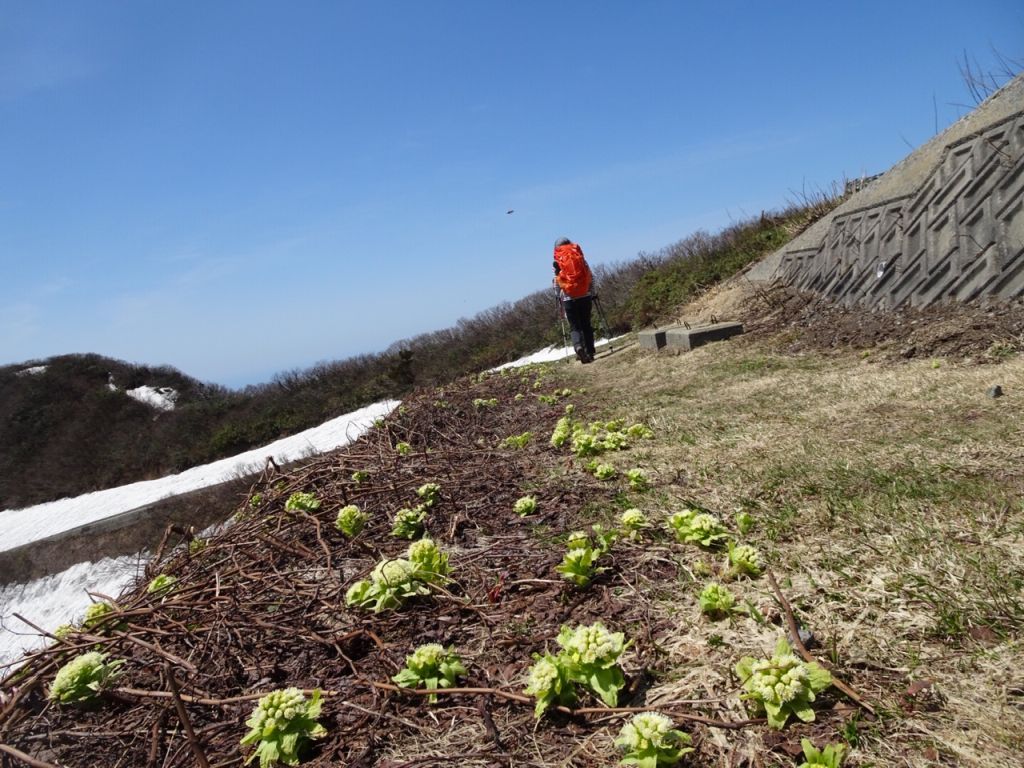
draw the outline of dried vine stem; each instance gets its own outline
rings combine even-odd
[[[843,693],[859,706],[870,714],[875,715],[875,709],[869,704],[847,684],[837,677],[829,666],[814,657],[808,650],[800,637],[798,625],[791,606],[783,594],[772,572],[767,570],[766,575],[779,603],[782,608],[793,644],[798,652],[805,661],[818,664],[829,671],[832,676],[832,685]]]

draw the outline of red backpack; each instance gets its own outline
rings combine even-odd
[[[556,278],[559,286],[569,298],[576,299],[587,295],[591,287],[591,273],[580,246],[574,243],[570,243],[554,248],[554,259],[560,268]]]

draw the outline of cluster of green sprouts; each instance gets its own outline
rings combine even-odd
[[[454,687],[458,678],[466,675],[467,671],[458,655],[439,644],[426,644],[418,647],[413,654],[407,656],[405,667],[391,679],[400,687],[418,688],[422,687],[432,691]],[[427,698],[430,703],[437,702],[437,694],[432,694]]]
[[[261,768],[268,768],[280,762],[286,765],[298,765],[300,761],[300,752],[310,741],[326,735],[326,729],[317,722],[321,709],[321,691],[315,688],[309,700],[297,687],[272,692],[262,697],[254,708],[246,724],[250,729],[240,742],[243,747],[256,744],[256,748],[246,761],[246,765],[258,756]]]
[[[599,525],[593,525],[592,529],[594,533],[594,538],[582,531],[576,531],[570,534],[567,540],[567,550],[562,561],[555,569],[562,577],[581,588],[588,586],[593,580],[608,569],[597,565],[599,558],[608,552],[617,538],[617,532],[610,530],[606,531]]]
[[[690,508],[674,513],[667,519],[667,525],[680,543],[692,543],[708,548],[721,545],[729,539],[729,533],[719,519],[713,515]]]
[[[430,482],[417,489],[416,494],[421,499],[421,503],[411,508],[404,508],[397,511],[392,522],[393,526],[391,532],[393,536],[411,540],[423,535],[428,510],[436,505],[440,499],[441,488],[439,484]]]
[[[369,514],[364,512],[355,504],[350,504],[341,508],[338,512],[335,522],[335,528],[349,538],[353,538],[361,532],[365,524],[369,518]]]
[[[762,573],[764,566],[763,558],[758,550],[751,545],[735,543],[732,539],[729,532],[718,517],[691,507],[671,514],[665,523],[679,543],[691,543],[709,549],[727,545],[727,566],[724,577],[730,579],[743,577],[756,578]],[[737,515],[737,527],[743,532],[749,530],[754,524],[753,518],[746,512]]]
[[[563,626],[556,640],[562,650],[557,654],[534,655],[535,662],[530,668],[525,693],[536,698],[535,717],[540,718],[550,706],[572,707],[577,701],[577,684],[597,695],[609,707],[617,707],[619,691],[625,686],[625,679],[618,662],[619,658],[629,645],[624,639],[623,633],[611,633],[600,621],[590,626],[579,626],[574,629]]]
[[[417,489],[416,494],[422,501],[423,505],[427,508],[431,508],[437,503],[440,498],[441,487],[439,484],[431,482],[423,485]]]
[[[474,408],[478,409],[496,407],[498,403],[497,398],[475,398],[472,402]]]
[[[92,651],[80,655],[68,662],[59,669],[50,687],[49,698],[53,701],[63,704],[75,704],[88,702],[96,698],[103,689],[116,679],[123,661],[107,661],[108,654]]]
[[[533,436],[532,431],[527,431],[519,435],[513,435],[504,439],[503,444],[506,447],[516,449],[523,449],[529,443]]]
[[[431,539],[422,539],[409,545],[406,558],[386,559],[377,564],[371,572],[369,579],[357,581],[347,591],[345,601],[349,607],[369,608],[376,612],[399,608],[409,598],[430,593],[430,585],[446,583],[450,568],[447,554],[440,551]]]
[[[290,495],[285,504],[285,510],[289,512],[310,512],[314,511],[320,507],[321,503],[314,493],[308,492],[295,492]]]
[[[514,503],[513,508],[514,512],[519,515],[524,517],[535,513],[537,509],[537,499],[533,496],[525,496],[520,498]]]
[[[393,520],[392,535],[399,538],[413,539],[423,534],[427,510],[426,506],[422,504],[412,508],[404,508],[397,511]]]
[[[401,456],[406,456],[410,454],[412,450],[411,445],[407,442],[401,441],[395,444],[395,451]]]
[[[651,483],[644,470],[640,468],[627,469],[626,476],[630,489],[636,492],[643,492],[650,489]]]
[[[681,730],[674,729],[671,719],[664,715],[653,712],[642,712],[635,715],[622,728],[614,743],[626,752],[620,764],[627,765],[634,765],[640,768],[655,768],[677,764],[685,754],[693,751],[690,736]]]
[[[782,729],[792,714],[804,722],[812,722],[816,717],[811,705],[818,693],[831,686],[831,677],[827,670],[814,663],[803,663],[793,652],[786,638],[781,636],[770,659],[742,658],[736,665],[735,669],[745,691],[741,698],[753,702],[755,709],[765,712],[770,728]]]
[[[593,422],[587,426],[574,421],[568,413],[557,422],[550,441],[553,447],[560,448],[568,443],[576,456],[581,458],[599,455],[607,451],[622,450],[629,447],[632,441],[654,436],[649,428],[639,423],[626,428],[624,420],[618,419],[606,422]]]
[[[641,532],[650,525],[645,514],[640,509],[634,508],[629,508],[622,513],[620,517],[620,523],[623,534],[628,538],[632,540],[639,540],[641,536]]]

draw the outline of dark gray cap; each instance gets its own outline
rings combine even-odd
[[[556,241],[554,245],[556,248],[563,245],[571,244],[571,240],[565,237],[561,237]]]

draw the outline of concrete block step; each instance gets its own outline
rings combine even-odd
[[[690,350],[708,343],[727,339],[743,333],[743,324],[738,322],[727,322],[690,328],[680,327],[670,328],[665,332],[666,344],[668,348],[675,349]]]
[[[640,348],[655,351],[666,345],[666,329],[647,329],[638,332],[638,341]]]

